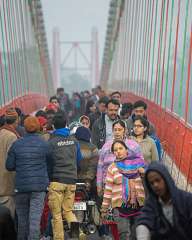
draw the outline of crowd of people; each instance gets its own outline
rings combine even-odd
[[[77,179],[84,181],[94,196],[99,207],[101,222],[98,231],[101,239],[111,239],[110,230],[106,224],[109,212],[113,212],[113,219],[117,226],[117,234],[113,236],[115,240],[188,240],[192,239],[191,229],[192,225],[192,195],[177,188],[162,160],[162,147],[155,130],[155,126],[147,119],[147,104],[141,100],[131,103],[124,103],[121,98],[121,93],[117,91],[107,94],[99,85],[90,92],[86,91],[80,93],[74,92],[71,99],[65,92],[63,88],[58,88],[56,95],[51,97],[47,106],[30,115],[26,115],[19,108],[9,107],[0,118],[0,236],[0,240],[34,240],[45,239],[64,240],[63,218],[70,224],[77,221],[73,209]]]

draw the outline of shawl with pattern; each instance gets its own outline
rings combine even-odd
[[[122,192],[123,205],[126,206],[137,203],[140,205],[138,206],[143,206],[145,195],[143,184],[138,170],[139,168],[143,168],[146,166],[144,160],[142,159],[135,159],[130,160],[127,158],[120,161],[115,161],[116,166],[121,174],[122,174],[122,184],[123,194]]]
[[[107,141],[102,148],[99,153],[99,159],[97,167],[97,187],[100,187],[101,189],[104,187],[107,173],[107,170],[111,163],[113,163],[115,160],[115,156],[111,151],[111,147],[113,143],[114,139]],[[128,159],[131,160],[139,159],[142,161],[144,161],[143,155],[142,154],[141,149],[139,145],[136,141],[129,139],[125,139],[124,141],[125,143],[128,148]]]

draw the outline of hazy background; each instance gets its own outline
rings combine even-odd
[[[42,0],[43,9],[48,42],[50,54],[50,57],[52,57],[52,31],[54,27],[58,27],[60,31],[60,41],[87,41],[91,40],[91,31],[92,27],[96,27],[98,29],[99,49],[99,55],[100,65],[102,59],[104,44],[106,28],[107,24],[108,12],[110,0]],[[89,77],[80,75],[76,72],[71,67],[73,60],[73,56],[70,57],[66,65],[68,65],[66,71],[61,71],[61,82],[67,90],[71,92],[72,90],[76,91],[79,87],[88,88],[84,86],[89,84],[89,88],[91,86],[87,79],[85,79]],[[66,45],[62,45],[61,50],[61,61],[65,58],[66,52],[70,49]],[[84,51],[89,59],[90,52],[88,47],[84,47],[83,51]],[[79,83],[76,88],[68,86],[74,81]],[[82,59],[82,67],[85,65]]]

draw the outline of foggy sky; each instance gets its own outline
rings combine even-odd
[[[46,31],[47,33],[49,47],[50,53],[50,58],[52,55],[52,29],[57,26],[60,30],[60,37],[62,41],[76,41],[80,40],[84,41],[91,40],[91,30],[92,26],[97,27],[99,34],[99,46],[100,50],[99,54],[100,58],[100,63],[101,61],[103,52],[104,44],[105,34],[107,23],[108,12],[110,0],[42,0]]]

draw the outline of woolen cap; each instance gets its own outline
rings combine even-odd
[[[18,118],[18,115],[15,109],[16,108],[11,107],[9,108],[7,108],[5,112],[5,118]]]
[[[91,137],[91,133],[89,129],[83,126],[82,127],[78,127],[76,131],[75,135],[78,140],[83,140],[87,142],[90,142]]]
[[[31,116],[27,117],[24,121],[24,126],[26,131],[30,133],[32,133],[40,131],[40,124],[38,118],[33,116]]]

